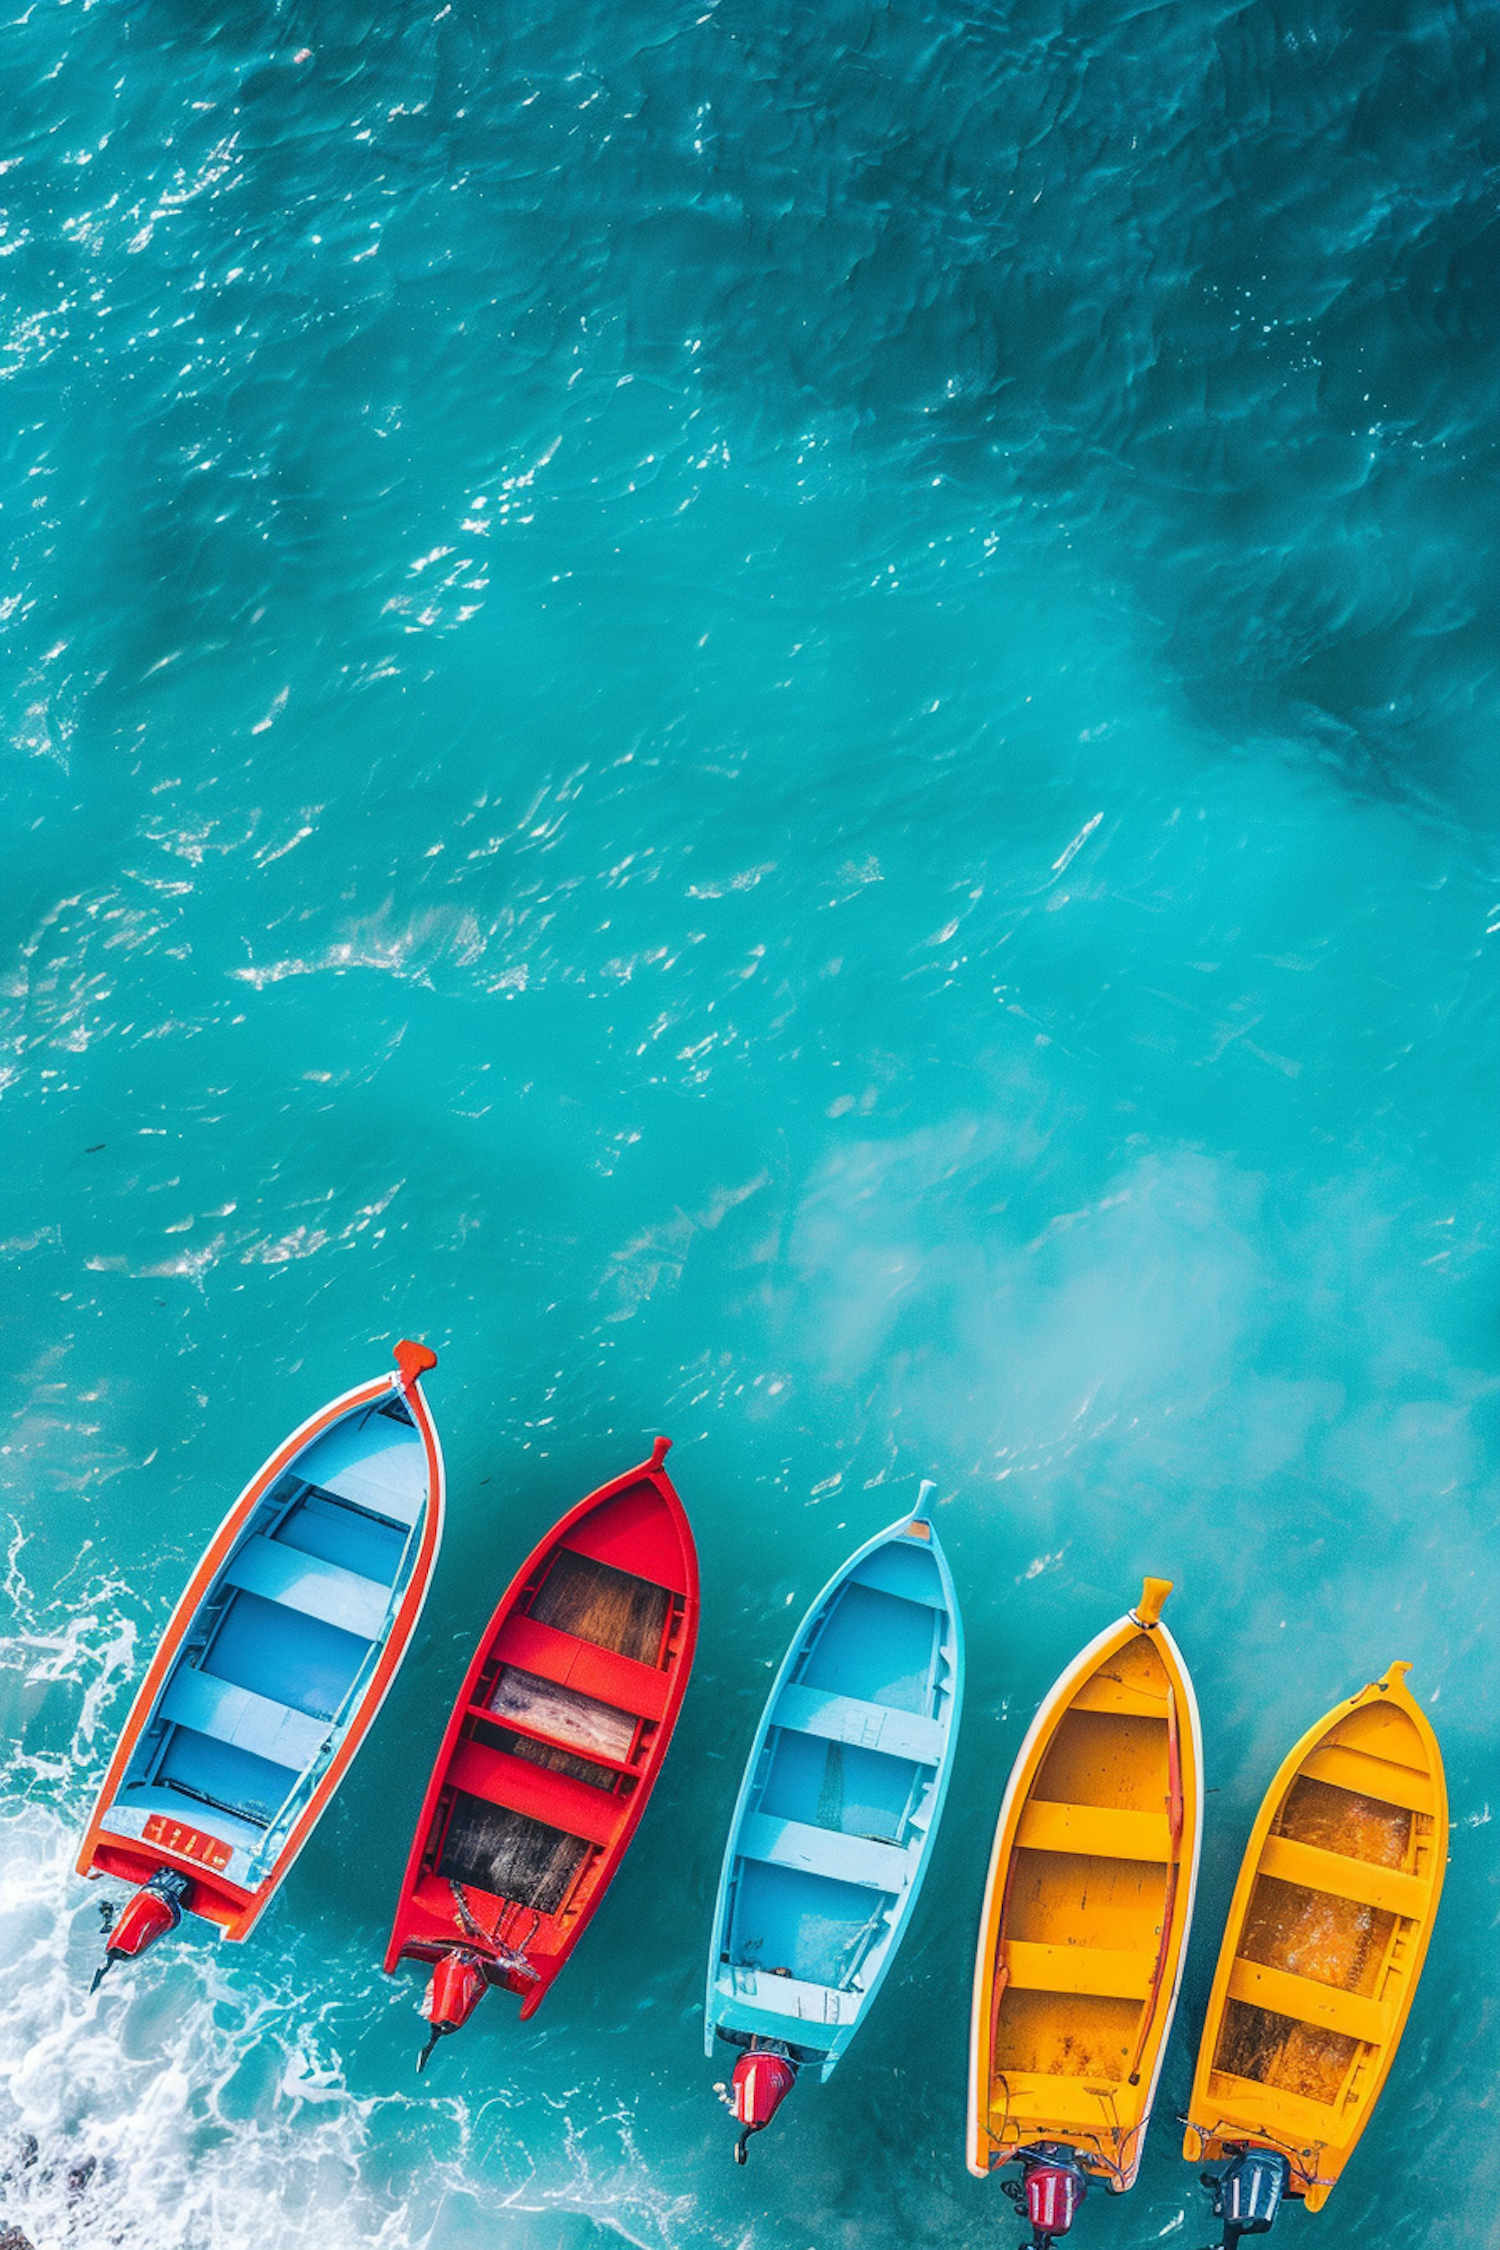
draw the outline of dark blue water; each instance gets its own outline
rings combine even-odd
[[[1243,1833],[1282,1751],[1333,1700],[1404,1656],[1447,1750],[1455,1826],[1444,1912],[1403,2053],[1359,2156],[1314,2229],[1320,2246],[1477,2244],[1496,2235],[1496,1426],[1496,16],[1437,4],[787,9],[740,0],[424,11],[56,3],[0,30],[0,668],[6,760],[4,1164],[9,1780],[0,1935],[0,2144],[39,2144],[2,2203],[37,2245],[585,2250],[605,2233],[656,2250],[899,2250],[1008,2241],[1015,2224],[961,2162],[968,1980],[989,1829],[1024,1724],[1061,1664],[1160,1570],[1203,1704],[1211,1802],[1193,1960],[1139,2188],[1079,2223],[1100,2248],[1211,2232],[1173,2129]],[[97,1938],[72,1843],[151,1640],[228,1498],[294,1421],[379,1366],[395,1334],[426,1336],[452,1479],[450,1533],[421,1642],[351,1780],[250,1948],[194,1937],[86,1999]],[[521,1553],[566,1504],[643,1454],[660,1427],[701,1539],[705,1629],[678,1745],[627,1868],[545,2011],[523,2034],[497,2002],[416,2081],[416,1989],[376,1969],[437,1726],[479,1625]],[[800,1606],[931,1474],[966,1613],[971,1697],[944,1834],[910,1939],[861,2043],[736,2173],[699,2046],[703,1953],[722,1837],[759,1703]]]

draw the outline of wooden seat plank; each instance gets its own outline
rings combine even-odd
[[[638,1723],[635,1717],[554,1682],[509,1666],[503,1666],[489,1699],[489,1714],[527,1733],[593,1759],[601,1759],[623,1768],[628,1762]]]
[[[390,1588],[330,1561],[257,1535],[245,1542],[225,1568],[225,1582],[371,1641],[380,1635],[393,1598]]]
[[[331,1722],[309,1716],[278,1701],[198,1671],[185,1664],[178,1667],[161,1702],[161,1715],[174,1724],[247,1751],[299,1775],[314,1762],[329,1737]]]
[[[1223,2105],[1221,2114],[1244,2120],[1257,2120],[1258,2131],[1252,2127],[1252,2136],[1283,2145],[1314,2144],[1329,2140],[1337,2113],[1334,2104],[1325,2105],[1310,2097],[1292,2094],[1281,2088],[1269,2089],[1262,2083],[1215,2066],[1210,2074],[1208,2088],[1211,2099]],[[1268,2113],[1274,2114],[1274,2126]]]
[[[864,1995],[858,1992],[846,1991],[813,1981],[780,1976],[767,1969],[721,1964],[715,1983],[742,2006],[762,2008],[770,2013],[797,2020],[807,2026],[834,2026],[854,2020]]]
[[[1031,1798],[1023,1809],[1016,1838],[1019,1848],[1133,1860],[1167,1862],[1171,1851],[1167,1814],[1065,1804]]]
[[[1390,2032],[1389,2012],[1375,2000],[1240,1958],[1233,1963],[1227,1996],[1316,2027],[1375,2045],[1382,2045]]]
[[[346,1500],[371,1514],[410,1530],[420,1518],[426,1503],[426,1478],[416,1487],[401,1488],[375,1475],[361,1473],[361,1464],[352,1463],[321,1479],[315,1488],[337,1499]]]
[[[762,1813],[751,1814],[743,1821],[738,1848],[742,1856],[893,1894],[901,1894],[908,1885],[914,1863],[913,1856],[896,1846]]]
[[[939,1611],[946,1611],[946,1601],[939,1573],[932,1561],[930,1550],[889,1539],[865,1558],[851,1575],[854,1581],[899,1598]]]
[[[1010,2070],[995,2078],[990,2123],[996,2133],[1008,2122],[1007,2140],[1013,2143],[1033,2139],[1040,2124],[1096,2131],[1116,2124],[1115,2098],[1119,2082],[1107,2083],[1072,2076]]]
[[[1011,1988],[1042,1990],[1059,1993],[1145,2000],[1151,1988],[1155,1952],[1116,1951],[1080,1945],[1052,1944],[1006,1939],[1001,1952]]]
[[[628,1800],[565,1774],[471,1741],[460,1746],[448,1771],[453,1785],[469,1794],[601,1846],[613,1841]]]
[[[1166,1725],[1166,1693],[1156,1693],[1133,1686],[1097,1672],[1079,1688],[1071,1699],[1069,1709],[1154,1718]]]
[[[1304,1775],[1410,1811],[1432,1813],[1436,1803],[1430,1776],[1371,1754],[1330,1743],[1315,1750],[1301,1767]]]
[[[1429,1910],[1431,1886],[1415,1875],[1346,1856],[1287,1837],[1271,1835],[1266,1839],[1258,1869],[1261,1874],[1417,1920]]]
[[[526,1617],[512,1616],[503,1627],[495,1652],[502,1661],[640,1718],[660,1720],[666,1709],[671,1675]]]
[[[793,1683],[783,1689],[771,1718],[774,1725],[933,1766],[942,1763],[948,1732],[937,1722],[922,1715],[898,1711],[882,1704],[847,1697]]]
[[[428,1497],[428,1468],[424,1446],[413,1431],[404,1432],[390,1420],[378,1425],[369,1417],[363,1422],[345,1420],[320,1436],[295,1459],[295,1472],[320,1491],[410,1530],[420,1519]]]

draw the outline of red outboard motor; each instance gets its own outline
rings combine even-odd
[[[147,1950],[158,1938],[179,1926],[190,1888],[190,1878],[174,1870],[160,1867],[129,1899],[113,1924],[106,1923],[108,1939],[104,1961],[96,1971],[90,1989],[95,1990],[117,1959],[134,1959]]]
[[[1019,2207],[1024,2202],[1033,2237],[1024,2250],[1047,2250],[1051,2243],[1068,2232],[1087,2194],[1088,2176],[1070,2149],[1043,2145],[1020,2153],[1024,2168],[1022,2180],[1003,2182],[1004,2190]]]
[[[422,2072],[439,2039],[455,2031],[468,2021],[486,1990],[488,1981],[481,1956],[469,1948],[454,1948],[444,1953],[436,1964],[423,1999],[422,2011],[433,2028],[418,2058],[417,2069]]]
[[[740,2057],[732,2074],[732,2109],[735,2119],[743,2128],[734,2150],[736,2164],[747,2163],[747,2145],[751,2135],[764,2129],[796,2082],[797,2066],[789,2057],[769,2049],[753,2049]]]
[[[1265,2148],[1245,2145],[1232,2152],[1234,2160],[1222,2175],[1202,2174],[1202,2184],[1214,2191],[1213,2216],[1224,2221],[1224,2233],[1219,2250],[1235,2250],[1242,2237],[1269,2233],[1279,2210],[1290,2179],[1290,2163],[1282,2153]]]

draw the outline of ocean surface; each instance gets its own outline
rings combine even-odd
[[[1453,1855],[1429,1967],[1385,2101],[1325,2214],[1282,2221],[1289,2249],[1500,2242],[1497,1312],[1497,76],[1494,8],[1414,0],[787,6],[780,0],[424,6],[40,0],[0,28],[0,738],[3,742],[4,1725],[11,1748],[0,1841],[0,2211],[40,2249],[983,2250],[1020,2230],[961,2158],[968,1982],[989,1837],[1009,1760],[1054,1674],[1158,1572],[1202,1701],[1211,1796],[1195,1940],[1140,2186],[1082,2214],[1080,2245],[1200,2244],[1214,2231],[1175,2126],[1243,1835],[1283,1750],[1330,1703],[1404,1657],[1448,1757]],[[212,1526],[273,1444],[331,1395],[382,1370],[398,1335],[425,1337],[451,1481],[448,1537],[418,1643],[350,1779],[250,1945],[221,1947],[199,1926],[90,1998],[98,1893],[69,1872],[80,1825],[152,1643]],[[377,1967],[441,1715],[497,1592],[543,1527],[662,1432],[700,1543],[705,1601],[698,1667],[664,1778],[615,1889],[534,2025],[494,1998],[417,2080],[418,1982]],[[914,1926],[872,2021],[828,2088],[803,2087],[739,2173],[700,2041],[707,1920],[741,1757],[795,1617],[852,1547],[909,1508],[927,1474],[966,1612],[970,1690],[950,1809]]]

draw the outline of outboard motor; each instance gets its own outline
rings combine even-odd
[[[456,1947],[444,1953],[436,1963],[424,1995],[421,2010],[432,2027],[429,2038],[419,2054],[417,2068],[422,2071],[439,2040],[466,2024],[487,1988],[488,1980],[481,1957],[469,1948]]]
[[[118,1959],[133,1959],[146,1951],[158,1938],[179,1926],[190,1888],[190,1877],[169,1868],[159,1868],[130,1898],[109,1930],[105,1959],[95,1973],[90,1989],[92,1993]]]
[[[1068,2232],[1087,2194],[1088,2176],[1070,2148],[1045,2144],[1020,2154],[1024,2169],[1021,2181],[1003,2181],[1003,2190],[1019,2208],[1023,2205],[1032,2229],[1032,2240],[1023,2250],[1047,2250],[1047,2245]]]
[[[765,2129],[796,2082],[797,2066],[788,2056],[768,2049],[754,2049],[742,2055],[735,2065],[731,2085],[730,2104],[734,2118],[743,2127],[734,2151],[736,2164],[747,2163],[747,2145],[751,2136]]]
[[[1224,2234],[1218,2250],[1235,2250],[1242,2237],[1269,2233],[1278,2212],[1290,2180],[1290,2165],[1284,2154],[1264,2148],[1244,2147],[1222,2175],[1202,2174],[1202,2184],[1214,2191],[1213,2215],[1224,2222]]]

